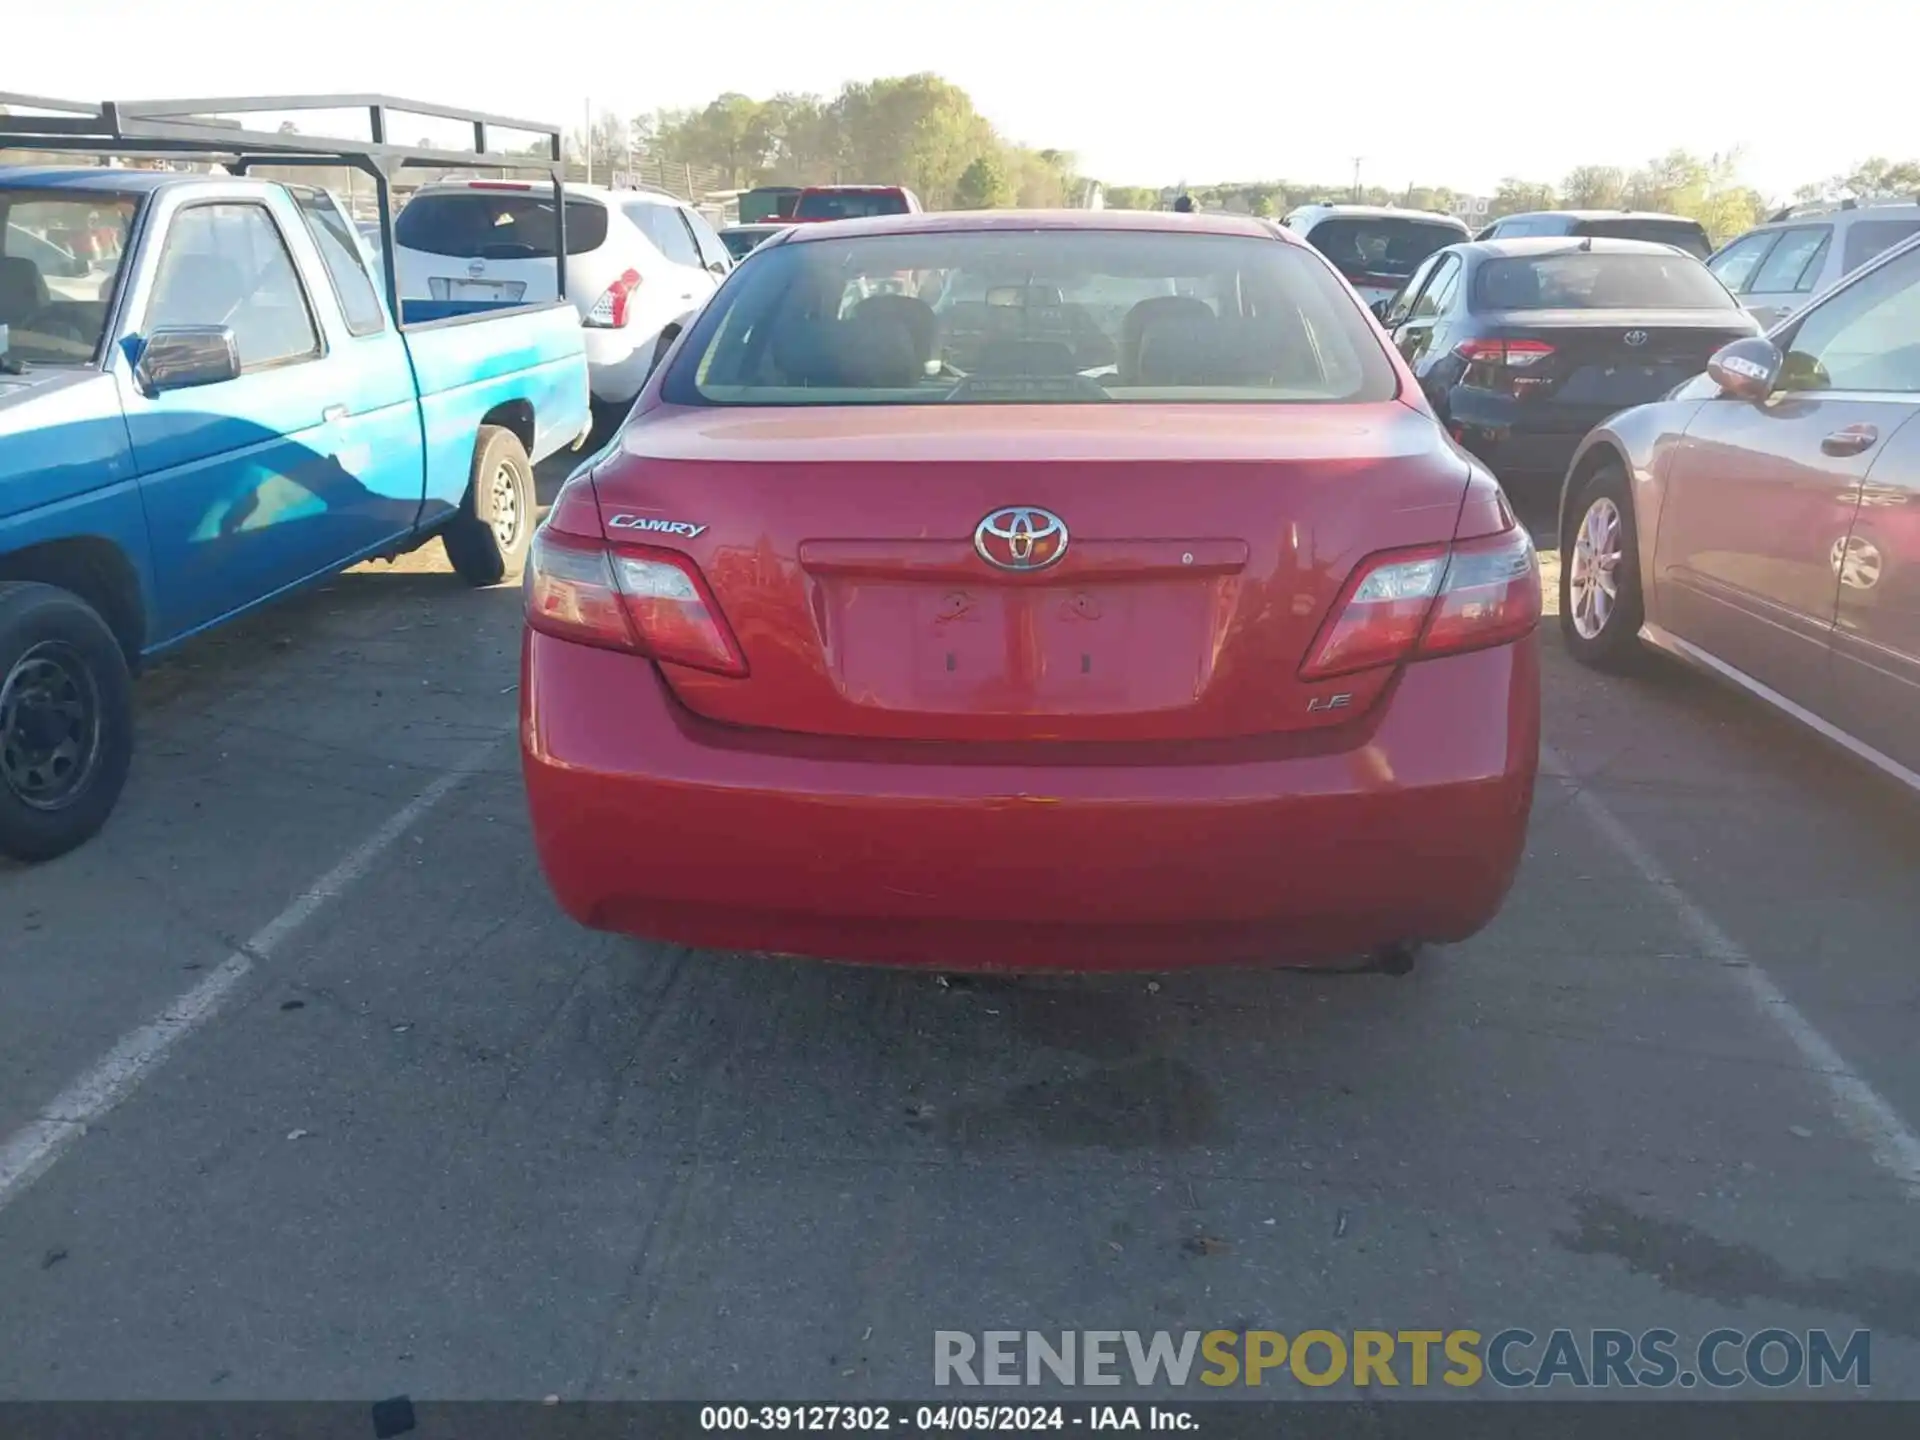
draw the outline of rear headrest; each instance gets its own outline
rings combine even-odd
[[[865,320],[790,320],[775,333],[774,358],[787,384],[828,388],[904,388],[916,385],[925,373],[916,342],[907,327],[887,316],[875,316]]]
[[[1129,309],[1122,321],[1118,360],[1118,369],[1123,383],[1136,383],[1141,344],[1148,325],[1158,320],[1185,317],[1196,323],[1214,318],[1214,311],[1206,302],[1190,296],[1155,296],[1139,302]]]
[[[1296,312],[1284,312],[1274,317],[1199,320],[1184,316],[1155,323],[1145,332],[1136,383],[1151,386],[1212,386],[1223,387],[1314,386],[1325,380],[1304,322]]]
[[[1625,266],[1602,263],[1596,269],[1595,278],[1587,303],[1597,308],[1622,308],[1632,302],[1640,292],[1641,286]]]
[[[871,297],[856,304],[848,319],[859,326],[896,325],[904,329],[912,339],[919,362],[923,366],[934,357],[939,327],[938,318],[930,305],[918,298],[901,295],[884,294]]]
[[[0,257],[0,323],[21,323],[49,304],[49,293],[41,272],[33,261],[25,257]]]

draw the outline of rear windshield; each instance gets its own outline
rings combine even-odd
[[[1295,246],[1255,237],[1076,230],[921,234],[782,244],[739,272],[704,311],[664,383],[669,402],[698,405],[813,406],[868,404],[1174,402],[1354,402],[1392,399],[1398,384],[1375,332],[1352,298],[1318,259]]]
[[[1399,217],[1333,217],[1317,223],[1305,237],[1347,276],[1374,275],[1407,278],[1434,251],[1466,239],[1466,227]]]
[[[1855,223],[1847,229],[1843,255],[1844,272],[1850,272],[1901,241],[1920,231],[1920,218],[1913,219],[1866,221]]]
[[[41,191],[0,189],[0,322],[9,325],[8,353],[16,360],[42,364],[87,364],[97,361],[123,257],[140,203],[134,196],[75,189]]]
[[[776,219],[784,219],[792,215],[801,193],[798,188],[787,189],[772,187],[752,190],[739,198],[739,219],[744,226]]]
[[[1642,309],[1737,309],[1733,296],[1696,260],[1679,254],[1610,254],[1575,252],[1533,257],[1497,258],[1483,264],[1475,275],[1470,308],[1476,311],[1579,309],[1623,310]]]
[[[553,258],[556,252],[554,202],[551,194],[475,190],[420,194],[401,210],[394,224],[396,247],[432,254],[504,260]],[[566,204],[567,254],[576,255],[597,249],[606,241],[608,222],[607,209],[595,201],[569,199]]]
[[[896,191],[851,192],[820,191],[802,195],[793,213],[795,218],[809,220],[828,220],[910,213],[904,195]]]
[[[1580,236],[1632,239],[1672,245],[1700,259],[1706,259],[1712,252],[1712,247],[1703,228],[1695,222],[1625,218],[1584,220],[1577,222],[1568,233]]]

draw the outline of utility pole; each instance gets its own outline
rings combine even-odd
[[[1361,169],[1364,157],[1354,157],[1353,164],[1353,200],[1357,203],[1362,199],[1361,179]]]
[[[585,160],[585,183],[592,184],[592,150],[593,146],[592,107],[591,98],[583,101],[584,109],[583,143]]]

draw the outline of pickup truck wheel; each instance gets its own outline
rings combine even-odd
[[[0,854],[24,861],[48,860],[77,847],[100,830],[118,799],[129,769],[133,743],[132,687],[126,656],[101,615],[72,592],[38,582],[0,583]]]
[[[471,586],[486,587],[517,579],[529,549],[534,526],[535,488],[531,462],[517,437],[505,429],[486,425],[479,432],[468,489],[459,512],[443,533],[443,544],[452,569]]]

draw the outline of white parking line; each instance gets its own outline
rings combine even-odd
[[[1569,790],[1571,799],[1598,831],[1669,904],[1682,927],[1706,955],[1722,963],[1743,988],[1759,1011],[1783,1030],[1809,1068],[1822,1081],[1833,1113],[1868,1149],[1874,1161],[1902,1185],[1910,1199],[1920,1199],[1920,1140],[1889,1102],[1849,1065],[1832,1044],[1792,1003],[1766,973],[1666,872],[1649,849],[1590,789],[1585,788],[1563,757],[1543,744],[1542,769]]]
[[[340,860],[202,980],[169,1004],[153,1019],[122,1037],[105,1055],[45,1106],[39,1117],[0,1142],[0,1210],[4,1208],[52,1166],[98,1120],[130,1095],[182,1040],[213,1018],[256,966],[265,961],[305,922],[359,879],[386,850],[463,781],[480,769],[502,740],[496,737],[475,748]]]

